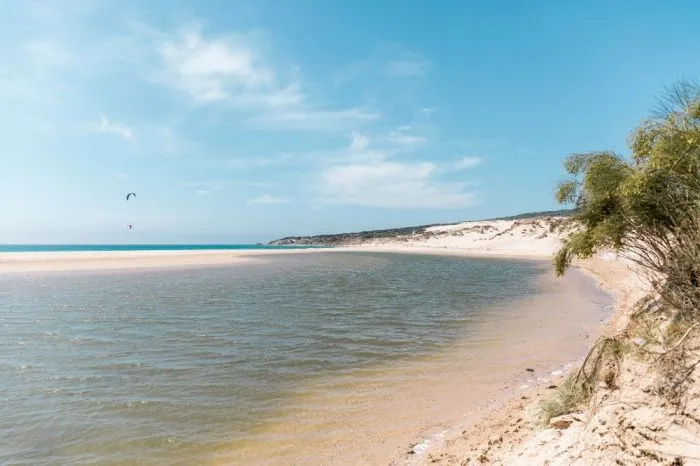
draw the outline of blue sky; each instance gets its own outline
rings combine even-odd
[[[551,190],[562,176],[561,159],[570,152],[603,149],[625,152],[627,132],[647,114],[662,88],[680,78],[700,78],[698,2],[609,2],[327,1],[323,0],[265,1],[24,1],[0,0],[0,219],[0,242],[260,242],[284,235],[321,233],[464,220],[555,208]],[[138,196],[127,203],[123,197],[131,190]]]

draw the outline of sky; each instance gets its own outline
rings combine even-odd
[[[569,153],[605,149],[626,153],[627,134],[653,109],[656,96],[680,78],[700,78],[700,3],[692,1],[578,2],[545,1],[289,0],[128,1],[92,0],[22,1],[0,0],[0,225],[0,243],[232,243],[269,241],[281,236],[340,232],[479,219],[557,208],[551,193],[564,174],[561,161]],[[126,192],[137,194],[127,202]]]

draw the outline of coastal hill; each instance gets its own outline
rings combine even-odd
[[[312,236],[292,236],[270,241],[270,245],[303,245],[336,246],[381,245],[400,243],[407,246],[443,247],[446,239],[459,239],[458,244],[450,244],[454,247],[477,248],[495,242],[503,242],[503,240],[523,237],[538,240],[558,238],[560,234],[570,229],[571,225],[569,218],[574,211],[566,208],[566,210],[535,212],[506,217],[449,224],[436,224],[335,234],[324,234]]]

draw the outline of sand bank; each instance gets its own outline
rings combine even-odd
[[[22,252],[0,253],[0,273],[27,272],[45,272],[91,270],[147,269],[200,266],[222,266],[242,264],[258,256],[280,254],[298,254],[324,250],[312,248],[310,249],[271,249],[249,250],[188,250],[166,251],[120,251],[98,252],[92,251],[70,252]]]
[[[166,251],[52,252],[26,252],[0,253],[0,273],[27,272],[47,272],[93,270],[150,269],[201,266],[199,267],[237,265],[253,260],[257,257],[281,254],[329,253],[352,252],[399,253],[479,257],[496,257],[516,259],[547,259],[547,255],[543,253],[493,250],[474,250],[458,248],[426,247],[384,244],[333,248],[238,250],[200,250]]]

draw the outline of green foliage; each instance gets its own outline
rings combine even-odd
[[[557,275],[563,274],[574,258],[586,258],[603,249],[628,250],[650,242],[664,245],[665,251],[674,244],[675,239],[690,217],[696,214],[700,192],[700,87],[688,82],[682,82],[671,87],[659,101],[659,109],[653,117],[643,122],[630,136],[631,157],[626,158],[608,151],[570,155],[564,162],[565,169],[573,178],[560,183],[555,193],[556,200],[563,204],[574,204],[577,212],[575,218],[582,228],[568,238],[553,259]]]

